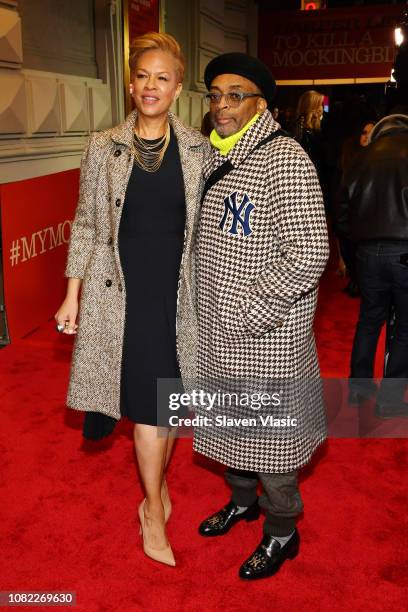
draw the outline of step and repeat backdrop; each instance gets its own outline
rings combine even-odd
[[[0,196],[4,290],[7,320],[10,339],[12,341],[22,337],[52,317],[58,308],[65,294],[66,280],[64,273],[71,226],[75,211],[79,186],[79,170],[72,170],[22,181],[0,185]]]

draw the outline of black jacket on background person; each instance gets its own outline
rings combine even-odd
[[[327,214],[329,207],[329,196],[330,170],[328,164],[328,145],[321,130],[313,130],[305,127],[298,121],[293,125],[289,131],[308,155],[313,163],[316,169],[323,194],[325,207]]]
[[[359,153],[353,161],[343,179],[335,226],[336,233],[357,242],[377,240],[408,240],[408,115],[394,114],[384,118],[377,123],[370,135],[370,144]]]

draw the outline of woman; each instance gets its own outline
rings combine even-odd
[[[85,427],[88,437],[98,437],[95,426],[102,429],[100,436],[107,432],[105,423],[126,416],[134,423],[134,439],[138,464],[146,495],[139,509],[145,554],[160,562],[176,565],[166,534],[165,524],[172,510],[165,479],[165,473],[174,441],[168,428],[159,428],[156,406],[156,382],[158,378],[179,378],[179,366],[184,379],[195,376],[196,337],[192,285],[192,244],[202,186],[201,169],[208,146],[207,141],[196,131],[185,127],[168,109],[181,93],[184,68],[184,60],[178,43],[168,34],[149,33],[136,39],[131,48],[131,92],[136,107],[123,124],[105,132],[92,134],[82,160],[80,197],[73,226],[65,276],[69,277],[66,297],[55,317],[63,333],[77,333],[67,401],[68,406],[88,412]],[[81,285],[80,319],[77,325],[78,296]],[[176,316],[177,320],[177,360],[176,351]]]
[[[315,90],[310,90],[303,93],[299,99],[296,111],[293,135],[307,153],[313,162],[318,173],[320,181],[322,181],[322,175],[324,164],[324,155],[322,147],[321,134],[321,121],[323,117],[323,104],[324,96]]]

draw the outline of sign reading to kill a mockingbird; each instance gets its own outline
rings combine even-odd
[[[281,80],[363,78],[389,78],[395,56],[394,30],[403,13],[404,5],[392,5],[349,7],[341,9],[330,9],[315,11],[291,11],[273,12],[265,8],[260,11],[259,26],[259,56],[270,68],[276,79]]]

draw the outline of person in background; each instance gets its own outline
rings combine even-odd
[[[346,139],[343,144],[341,153],[340,166],[342,174],[344,175],[358,153],[360,153],[364,147],[368,145],[371,132],[376,122],[373,118],[364,122],[363,125],[360,125],[355,134]]]
[[[136,108],[122,124],[104,132],[91,134],[82,162],[79,200],[73,225],[65,274],[68,278],[67,296],[55,316],[59,331],[76,336],[67,402],[71,408],[85,411],[84,436],[95,440],[111,432],[116,421],[124,416],[134,423],[133,436],[139,470],[146,496],[139,507],[144,552],[155,561],[175,566],[175,559],[166,534],[166,524],[172,510],[165,475],[174,441],[171,429],[159,426],[156,383],[158,378],[168,378],[191,377],[195,360],[195,318],[192,294],[192,246],[202,186],[202,168],[209,145],[199,132],[185,126],[168,110],[181,93],[185,63],[178,42],[171,35],[151,32],[132,41],[130,58],[131,92]],[[81,291],[79,324],[77,320],[80,287]]]
[[[374,127],[375,123],[375,121],[368,121],[364,126],[362,131],[360,135],[359,142],[360,146],[363,147],[367,146],[369,143],[369,139],[371,132]]]
[[[323,106],[324,96],[319,92],[312,90],[308,90],[301,95],[298,101],[296,110],[294,123],[291,129],[291,133],[310,157],[316,169],[324,197],[326,212],[327,214],[328,208],[329,180],[327,162],[327,155],[325,143],[321,130],[321,124],[323,117],[324,110]]]
[[[371,120],[366,122],[357,130],[356,134],[346,139],[343,144],[340,161],[340,175],[343,177],[355,158],[369,142],[369,136],[376,122]],[[339,265],[343,262],[345,270],[349,277],[349,281],[344,290],[351,298],[360,296],[358,285],[356,271],[356,244],[344,236],[338,235],[338,243],[339,255],[341,259]],[[336,226],[334,221],[334,230],[336,233]]]
[[[369,144],[354,159],[345,173],[336,224],[341,233],[357,243],[357,276],[361,294],[361,306],[353,344],[350,377],[350,402],[359,403],[374,394],[376,387],[373,380],[374,363],[377,345],[382,326],[388,319],[391,305],[396,316],[390,341],[386,372],[377,396],[376,415],[383,418],[408,415],[408,405],[403,401],[408,377],[408,113],[387,115],[375,125],[369,137]]]
[[[314,90],[310,90],[303,93],[300,97],[297,105],[292,133],[296,140],[301,144],[302,148],[306,151],[313,162],[317,169],[321,163],[320,133],[321,129],[321,123],[323,116],[323,103],[324,95]]]
[[[293,108],[289,107],[282,109],[279,114],[279,122],[283,130],[289,132],[293,122],[294,112]]]

